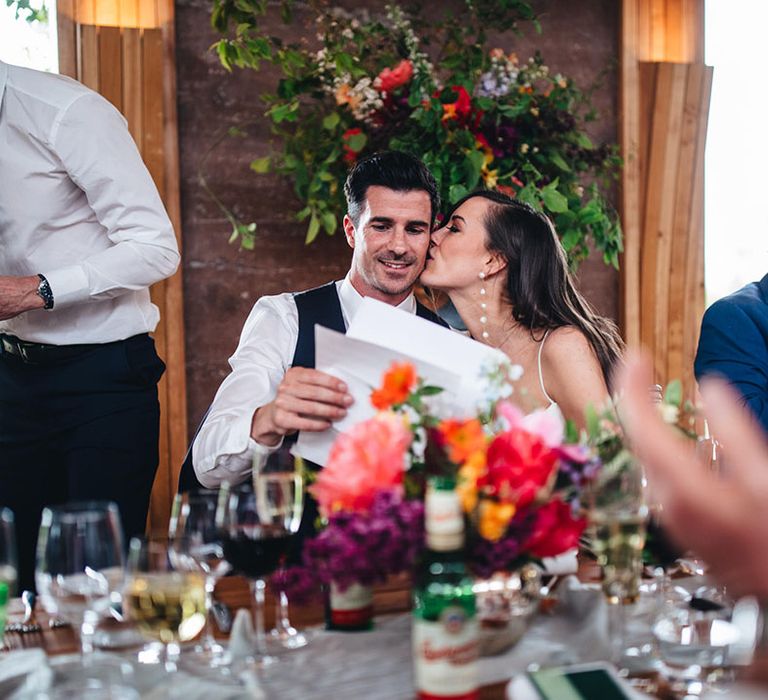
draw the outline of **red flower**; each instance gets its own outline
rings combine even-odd
[[[392,69],[388,68],[384,68],[375,80],[374,84],[380,91],[388,93],[409,82],[413,75],[413,67],[410,60],[405,59]]]
[[[478,485],[490,495],[495,496],[503,501],[514,503],[521,509],[533,501],[537,494],[549,481],[558,463],[558,457],[556,451],[548,447],[540,436],[521,429],[513,429],[498,435],[492,442],[488,450],[486,474],[478,481]]]
[[[536,520],[531,533],[523,548],[530,551],[535,557],[547,557],[556,556],[577,546],[580,537],[586,525],[586,518],[574,519],[569,505],[559,499],[555,499],[539,508],[536,513]]]
[[[350,147],[349,142],[350,138],[354,136],[363,133],[361,129],[357,127],[351,128],[344,132],[342,136],[344,153],[343,155],[343,159],[347,164],[352,164],[356,161],[359,151]]]
[[[451,86],[450,90],[457,94],[455,102],[449,103],[443,103],[443,107],[444,113],[442,117],[443,121],[452,120],[456,120],[462,123],[466,122],[472,111],[471,103],[471,99],[466,89],[462,86]]]

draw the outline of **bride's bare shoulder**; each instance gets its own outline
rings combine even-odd
[[[545,358],[549,357],[553,359],[563,358],[567,358],[575,353],[581,353],[585,352],[592,353],[592,347],[584,333],[575,326],[563,326],[548,332],[542,353]]]

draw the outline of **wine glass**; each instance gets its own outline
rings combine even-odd
[[[266,666],[277,660],[267,653],[264,625],[264,610],[265,576],[275,571],[281,560],[291,548],[300,524],[303,507],[303,480],[298,471],[261,471],[254,474],[253,483],[232,487],[226,486],[221,488],[227,495],[221,500],[217,518],[223,530],[224,552],[226,559],[234,569],[249,579],[255,604],[256,652],[258,656],[252,660],[259,666]]]
[[[224,648],[214,640],[211,619],[214,591],[217,580],[227,573],[230,567],[224,557],[221,533],[216,523],[216,512],[220,493],[214,490],[198,489],[181,494],[177,494],[174,500],[169,527],[169,537],[174,541],[182,541],[187,538],[187,553],[197,564],[205,576],[207,620],[203,638],[195,651],[209,664],[215,666],[225,665],[229,661]]]
[[[43,509],[37,549],[36,584],[44,609],[50,614],[64,619],[80,629],[81,652],[85,660],[93,650],[93,635],[98,621],[108,610],[110,603],[110,591],[120,586],[123,574],[123,541],[117,506],[113,502],[84,501]]]
[[[190,541],[181,535],[171,542],[163,537],[136,537],[130,540],[125,587],[123,596],[126,616],[134,622],[141,633],[163,645],[163,663],[167,671],[175,673],[180,653],[180,643],[192,640],[204,629],[206,622],[206,594],[205,577],[194,558],[190,554]]]

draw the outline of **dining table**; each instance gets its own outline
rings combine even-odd
[[[291,624],[309,633],[310,641],[306,648],[283,653],[279,661],[259,678],[264,698],[332,698],[342,700],[364,697],[371,700],[414,697],[410,644],[411,581],[409,576],[400,575],[374,587],[375,626],[371,632],[331,632],[324,629],[325,608],[321,602],[290,606]],[[511,677],[538,662],[543,666],[597,661],[607,658],[609,649],[600,639],[600,628],[605,625],[607,606],[600,593],[598,567],[592,560],[580,560],[578,575],[560,578],[531,621],[521,640],[510,649],[491,657],[481,657],[479,664],[481,700],[499,700],[508,698],[507,687]],[[38,606],[36,615],[42,631],[30,634],[6,633],[4,653],[18,649],[41,648],[50,660],[79,652],[78,637],[71,626],[49,626],[49,616]],[[235,618],[238,610],[252,608],[252,598],[247,581],[239,576],[227,576],[216,583],[215,599]],[[655,673],[639,674],[648,697],[671,698],[668,690]],[[267,630],[275,623],[275,598],[268,590],[265,608]],[[23,614],[21,599],[9,600],[8,623],[20,620]],[[214,625],[214,635],[225,640],[228,634]],[[136,654],[136,650],[124,649],[120,654]],[[106,625],[117,627],[122,623],[110,621]]]

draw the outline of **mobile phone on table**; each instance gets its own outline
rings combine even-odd
[[[608,664],[598,663],[559,668],[543,669],[529,672],[514,679],[509,687],[508,697],[517,700],[634,700],[641,696],[619,678],[614,668]]]

